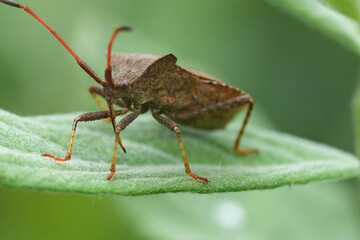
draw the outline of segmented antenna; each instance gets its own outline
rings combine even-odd
[[[27,12],[32,16],[50,31],[55,37],[67,50],[75,59],[82,69],[90,75],[94,80],[100,84],[100,85],[105,86],[108,84],[100,78],[85,62],[78,57],[75,53],[66,43],[54,30],[39,17],[28,7],[13,1],[9,0],[0,0],[0,2],[8,5],[11,6],[24,9]]]
[[[117,27],[114,31],[109,43],[108,47],[107,56],[107,67],[105,71],[105,78],[107,82],[111,87],[115,88],[115,84],[112,77],[111,58],[111,51],[113,42],[115,39],[115,38],[120,31],[131,31],[132,29],[132,27],[128,26],[120,26],[122,27]]]

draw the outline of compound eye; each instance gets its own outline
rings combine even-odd
[[[128,82],[127,81],[123,81],[120,83],[120,87],[123,89],[127,88],[128,84]]]

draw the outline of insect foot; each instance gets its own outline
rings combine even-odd
[[[70,160],[70,158],[66,156],[65,157],[65,158],[56,157],[48,153],[45,153],[40,156],[52,158],[57,161],[66,161]]]
[[[198,176],[190,172],[187,174],[194,179],[196,180],[200,180],[207,184],[209,184],[207,183],[211,181],[207,181],[209,180],[205,177]]]
[[[110,171],[112,172],[108,175],[107,179],[108,181],[112,180],[113,176],[114,178],[114,173],[116,172]]]
[[[259,153],[259,150],[254,148],[250,149],[243,149],[239,148],[236,146],[235,145],[234,149],[236,152],[242,155],[247,155],[253,153]]]

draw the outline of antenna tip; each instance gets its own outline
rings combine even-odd
[[[123,31],[132,31],[133,29],[133,27],[128,25],[124,26],[122,26],[119,28]]]
[[[16,2],[9,0],[0,0],[0,2],[5,4],[11,6],[19,8],[22,8],[22,5]]]

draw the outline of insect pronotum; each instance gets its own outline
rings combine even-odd
[[[76,128],[78,122],[110,119],[115,136],[114,150],[108,180],[112,179],[115,173],[117,149],[118,145],[126,152],[120,137],[120,133],[141,114],[150,110],[154,118],[160,123],[176,133],[185,167],[185,172],[195,180],[200,180],[207,183],[208,179],[192,173],[185,152],[181,137],[178,123],[189,126],[206,129],[216,129],[223,128],[243,107],[248,106],[246,116],[235,141],[234,150],[241,154],[257,153],[257,149],[243,149],[239,147],[240,141],[254,105],[254,101],[247,93],[227,85],[223,82],[201,71],[186,68],[176,65],[177,58],[171,54],[160,56],[148,54],[128,54],[111,52],[113,42],[118,32],[132,30],[128,25],[116,28],[110,40],[107,52],[107,66],[105,70],[105,82],[83,61],[75,53],[57,33],[28,7],[10,0],[0,0],[3,3],[18,8],[22,8],[48,29],[75,59],[81,68],[103,88],[91,84],[89,91],[102,109],[102,111],[87,112],[76,117],[73,124],[67,152],[65,157],[56,157],[48,153],[41,154],[42,156],[52,158],[57,161],[66,161],[71,159]],[[117,123],[115,121],[116,117],[127,113],[132,112]],[[107,108],[102,104],[98,96],[103,97],[107,103]],[[120,106],[122,110],[114,110],[114,104]]]

